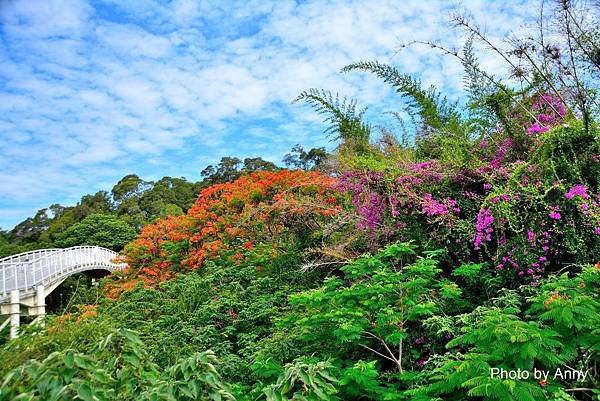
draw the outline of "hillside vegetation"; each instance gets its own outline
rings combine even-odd
[[[0,374],[4,376],[0,400],[382,400],[497,400],[501,401],[600,400],[600,157],[597,86],[600,69],[600,43],[595,25],[567,3],[560,2],[554,16],[558,29],[542,28],[540,37],[516,39],[510,52],[491,46],[506,62],[511,76],[504,81],[482,69],[475,56],[478,44],[492,45],[478,28],[459,15],[453,20],[468,36],[460,53],[432,43],[430,49],[460,60],[464,67],[467,98],[454,103],[392,66],[370,61],[348,65],[343,73],[371,73],[396,89],[403,107],[389,115],[401,127],[398,131],[370,126],[356,102],[322,90],[308,89],[295,99],[325,116],[326,132],[338,147],[329,155],[318,149],[306,152],[298,145],[286,159],[289,169],[258,163],[228,168],[228,158],[204,171],[205,181],[195,184],[168,178],[147,185],[135,176],[127,176],[112,190],[110,205],[94,209],[111,217],[81,212],[89,200],[61,211],[41,230],[29,228],[40,216],[22,224],[6,236],[25,238],[25,232],[35,232],[36,244],[46,239],[66,247],[89,239],[121,251],[130,268],[105,278],[100,287],[81,288],[64,311],[46,319],[45,327],[34,326],[0,348]],[[57,229],[61,216],[88,214],[65,229]],[[88,225],[101,225],[117,235],[88,235]],[[529,377],[500,376],[499,371],[532,372]],[[556,371],[582,372],[582,376],[555,376]],[[547,378],[533,377],[534,369],[551,373]]]

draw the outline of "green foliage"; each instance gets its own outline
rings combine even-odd
[[[111,193],[114,201],[118,204],[122,202],[126,199],[136,196],[140,196],[147,187],[149,183],[143,180],[135,174],[129,174],[124,177],[112,188]]]
[[[340,399],[334,395],[338,392],[334,386],[338,381],[333,375],[333,365],[328,362],[319,362],[312,364],[298,361],[294,363],[286,364],[284,368],[284,372],[278,377],[277,382],[264,389],[264,393],[267,401],[285,401],[289,400],[306,401],[331,401]]]
[[[557,277],[550,277],[533,296],[529,298],[530,305],[525,316],[519,302],[515,302],[515,293],[509,292],[495,300],[499,305],[480,307],[453,320],[461,326],[459,336],[448,342],[447,347],[455,350],[433,360],[431,369],[425,371],[425,376],[431,383],[412,392],[416,394],[426,394],[453,400],[481,396],[487,399],[514,400],[561,399],[562,389],[572,383],[555,383],[542,388],[532,376],[528,380],[505,378],[491,375],[491,368],[497,368],[512,371],[522,370],[532,372],[534,367],[552,372],[558,369],[577,369],[591,373],[599,357],[600,337],[598,332],[600,311],[598,291],[600,282],[598,269],[592,266],[585,266],[580,274],[570,279],[567,274]],[[597,388],[597,379],[588,374],[587,383],[576,383],[581,387]]]
[[[326,158],[327,153],[324,147],[316,148],[312,148],[307,153],[300,144],[295,144],[290,153],[289,153],[284,156],[283,161],[288,168],[306,170],[317,169]]]
[[[109,319],[95,317],[84,319],[78,319],[69,313],[59,316],[46,316],[44,329],[36,325],[31,326],[21,325],[20,329],[19,338],[10,340],[0,348],[0,360],[4,361],[0,366],[0,377],[4,376],[11,370],[25,364],[30,360],[43,360],[53,353],[76,347],[81,353],[90,354],[97,343],[114,329]]]
[[[129,330],[119,329],[103,338],[94,349],[94,356],[89,356],[72,349],[52,353],[42,361],[32,360],[21,366],[12,370],[4,377],[0,394],[0,400],[36,400],[45,401],[75,399],[84,401],[103,400],[149,400],[235,400],[228,386],[222,382],[214,366],[217,357],[210,351],[200,352],[179,361],[169,368],[162,370],[149,360],[144,345],[135,333]]]
[[[385,388],[379,380],[379,373],[377,367],[377,361],[366,362],[362,360],[358,360],[355,364],[344,369],[341,374],[339,382],[339,387],[343,389],[343,391],[351,397],[359,398],[365,394],[378,395],[385,394]]]
[[[424,257],[417,257],[409,244],[393,244],[376,255],[362,257],[341,268],[344,276],[327,278],[322,288],[291,296],[290,303],[294,309],[284,322],[297,332],[305,342],[331,343],[333,347],[348,350],[362,348],[380,358],[382,363],[390,364],[402,374],[404,365],[412,363],[419,355],[408,352],[405,345],[416,339],[420,321],[437,312],[442,305],[450,305],[460,296],[460,290],[450,282],[440,279],[434,252]]]
[[[171,215],[178,215],[179,211],[184,212],[192,205],[200,184],[189,182],[182,178],[165,177],[155,182],[144,181],[136,175],[127,175],[112,188],[112,194],[115,204],[115,213],[124,221],[138,229],[159,217]]]
[[[174,216],[180,216],[184,214],[184,213],[181,207],[175,204],[170,203],[165,206],[161,213],[161,217]]]
[[[0,258],[2,258],[13,255],[38,249],[42,249],[51,247],[51,243],[41,242],[37,242],[20,244],[12,243],[7,239],[8,235],[5,237],[0,237]]]
[[[566,273],[558,277],[552,277],[542,286],[541,291],[532,298],[532,303],[528,312],[530,316],[553,328],[561,336],[561,356],[568,360],[577,360],[581,368],[589,369],[595,361],[600,360],[600,299],[598,292],[600,285],[600,275],[596,266],[586,265],[578,275],[571,279]],[[579,357],[584,353],[585,359]]]
[[[59,288],[46,296],[46,309],[52,311],[77,312],[82,305],[97,305],[104,297],[104,293],[99,287],[98,282],[93,282],[92,274],[97,279],[104,275],[109,273],[100,270],[92,272],[86,272],[67,277],[64,282],[60,284]]]
[[[216,166],[208,165],[201,173],[203,178],[202,187],[221,183],[225,183],[233,181],[239,178],[244,173],[250,173],[258,171],[277,171],[278,167],[274,164],[259,157],[255,158],[247,158],[242,161],[242,160],[236,157],[222,157],[219,164]]]
[[[135,229],[115,216],[106,214],[93,214],[70,227],[59,235],[56,240],[56,244],[61,247],[68,247],[82,245],[92,245],[105,247],[118,251],[135,238],[136,233]]]

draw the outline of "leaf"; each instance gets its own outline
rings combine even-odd
[[[64,358],[65,366],[68,368],[73,368],[74,366],[74,361],[75,359],[74,352],[70,351],[66,351]]]
[[[80,398],[84,401],[96,401],[91,388],[87,384],[83,383],[78,386],[77,390],[77,394],[79,398]]]

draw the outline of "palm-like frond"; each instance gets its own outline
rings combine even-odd
[[[371,127],[362,121],[364,113],[366,109],[357,109],[355,99],[340,98],[337,92],[334,97],[330,91],[314,89],[310,89],[301,93],[293,102],[303,101],[309,105],[319,113],[326,116],[324,122],[329,125],[324,132],[334,140],[341,140],[345,141],[350,140],[361,143],[368,143],[371,133]]]
[[[451,129],[459,125],[461,121],[456,103],[449,103],[445,97],[441,97],[432,85],[429,89],[423,89],[420,81],[406,74],[402,74],[395,68],[391,66],[377,62],[358,62],[349,65],[343,68],[341,72],[347,72],[355,70],[360,70],[370,72],[381,78],[385,82],[392,85],[396,90],[400,94],[408,99],[408,109],[411,114],[418,116],[425,127],[429,127],[435,129]]]

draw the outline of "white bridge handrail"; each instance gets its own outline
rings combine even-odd
[[[96,269],[103,269],[111,271],[118,270],[125,268],[126,264],[112,262],[118,255],[115,251],[96,246],[77,246],[69,248],[37,250],[7,257],[0,260],[0,298],[6,297],[14,290],[25,292],[33,290],[40,285],[46,286],[70,275],[80,271]]]

